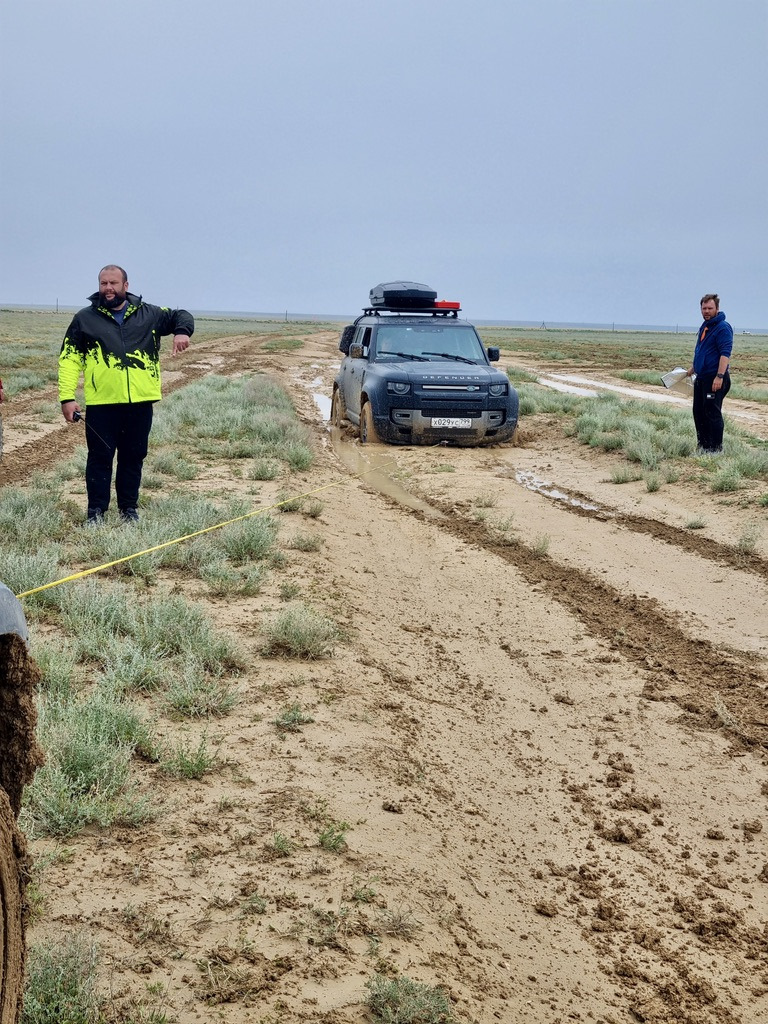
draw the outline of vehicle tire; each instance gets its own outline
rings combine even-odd
[[[356,325],[352,324],[344,327],[341,333],[340,340],[339,349],[344,355],[348,355],[351,343],[356,331]]]
[[[330,419],[331,424],[336,427],[341,427],[346,417],[346,408],[343,395],[339,388],[335,388],[332,397]]]
[[[362,444],[375,444],[380,443],[380,438],[376,429],[372,412],[371,404],[368,400],[363,406],[361,410],[360,421],[360,440]]]

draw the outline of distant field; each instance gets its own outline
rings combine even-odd
[[[57,380],[57,362],[62,340],[72,319],[72,311],[62,312],[0,309],[0,372],[8,397],[46,387]],[[198,316],[196,320],[195,338],[199,340],[238,335],[274,333],[278,337],[295,334],[298,329],[305,333],[339,326],[315,322],[301,323],[299,328],[296,322],[218,316],[214,317]]]
[[[498,327],[482,325],[477,328],[485,344],[499,346],[506,356],[517,356],[538,365],[553,364],[566,370],[576,368],[608,371],[626,379],[655,383],[659,376],[676,365],[689,365],[695,343],[695,334],[687,333],[582,330],[571,328]],[[71,320],[72,312],[34,311],[0,309],[0,374],[10,395],[49,386],[57,378],[57,359],[62,339]],[[324,330],[341,330],[340,322],[306,321],[287,321],[218,315],[196,317],[196,336],[198,340],[240,335],[273,333],[290,348],[291,335]],[[757,335],[736,335],[732,363],[734,382],[732,397],[750,397],[768,384],[768,346],[764,337]]]
[[[695,345],[696,334],[562,329],[537,329],[482,326],[478,329],[485,344],[499,346],[506,355],[519,353],[521,358],[529,357],[533,362],[555,364],[565,369],[578,367],[609,371],[619,375],[623,371],[632,371],[639,374],[650,372],[657,376],[678,365],[687,367],[690,363]],[[732,374],[740,384],[751,386],[768,384],[768,346],[764,337],[753,335],[735,335],[732,363]]]

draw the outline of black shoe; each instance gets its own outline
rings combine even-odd
[[[105,522],[104,513],[100,508],[89,508],[87,512],[86,526],[102,526]]]
[[[120,518],[123,523],[136,523],[140,520],[136,508],[124,508],[119,510]]]

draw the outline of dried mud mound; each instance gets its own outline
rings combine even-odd
[[[24,896],[26,884],[28,859],[25,840],[19,831],[6,794],[0,789],[0,946],[2,953],[0,964],[0,1024],[15,1024],[19,1017],[24,967],[26,910]]]
[[[16,1024],[20,1010],[25,954],[25,929],[27,913],[25,894],[29,860],[25,841],[16,824],[24,785],[31,781],[43,758],[35,737],[36,713],[34,698],[39,680],[39,670],[28,656],[23,640],[12,634],[0,635],[0,948],[2,955],[0,962],[0,1024]]]

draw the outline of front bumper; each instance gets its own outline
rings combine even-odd
[[[433,444],[445,442],[463,446],[470,446],[500,443],[511,439],[517,425],[517,418],[511,419],[505,410],[485,410],[470,416],[463,415],[458,411],[449,416],[438,416],[426,415],[419,409],[392,408],[387,417],[374,417],[376,428],[382,441],[398,444]],[[468,420],[470,426],[434,426],[433,422],[438,419]]]

